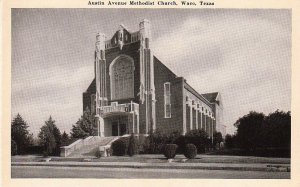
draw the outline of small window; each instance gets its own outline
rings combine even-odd
[[[170,84],[171,83],[168,82],[164,83],[164,110],[165,118],[171,118],[171,91]]]

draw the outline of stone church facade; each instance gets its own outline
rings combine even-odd
[[[204,129],[212,138],[214,130],[224,133],[222,111],[223,109],[221,96],[218,92],[203,94],[199,94],[196,90],[191,87],[183,77],[179,77],[175,74],[158,59],[154,56],[151,49],[152,43],[150,24],[149,20],[143,20],[139,25],[139,30],[136,32],[129,32],[122,24],[111,39],[106,40],[105,34],[98,33],[96,37],[96,43],[94,67],[95,74],[95,78],[83,94],[83,109],[89,108],[95,116],[98,132],[98,136],[119,136],[132,133],[141,134],[147,134],[151,131],[157,130],[163,133],[170,133],[178,130],[182,135],[193,129]]]

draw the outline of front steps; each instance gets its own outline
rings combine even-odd
[[[118,139],[120,137],[103,137],[95,136],[91,136],[84,139],[77,140],[77,141],[68,146],[61,147],[61,157],[70,157],[74,158],[87,157],[95,157],[96,153],[100,146],[108,146],[114,141]]]

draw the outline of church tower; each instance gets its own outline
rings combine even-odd
[[[105,35],[101,33],[98,33],[96,37],[95,52],[95,69],[96,89],[96,111],[95,120],[97,125],[98,131],[98,136],[104,136],[104,121],[102,117],[100,115],[100,110],[97,109],[108,104],[107,92],[106,88],[106,69],[105,48]]]
[[[154,76],[154,72],[153,55],[151,51],[151,28],[150,21],[145,19],[139,24],[140,42],[140,98],[141,104],[145,104],[146,112],[145,111],[146,117],[146,132],[144,133],[148,134],[150,130],[155,130],[156,128],[156,123],[155,102],[156,102],[155,97]]]

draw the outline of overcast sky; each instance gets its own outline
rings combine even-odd
[[[137,31],[139,22],[144,18],[149,19],[152,25],[153,51],[158,58],[179,76],[183,76],[199,93],[220,91],[223,100],[224,110],[224,120],[227,132],[232,134],[235,130],[233,124],[240,117],[253,110],[267,114],[277,109],[289,111],[291,106],[291,12],[287,10],[264,10],[204,9],[80,9],[13,9],[12,14],[12,118],[18,113],[27,121],[31,131],[36,135],[46,120],[52,115],[61,131],[69,132],[72,126],[82,114],[82,94],[87,88],[94,77],[93,69],[95,36],[97,32],[104,32],[109,39],[115,32],[120,24],[124,24],[130,31]]]

